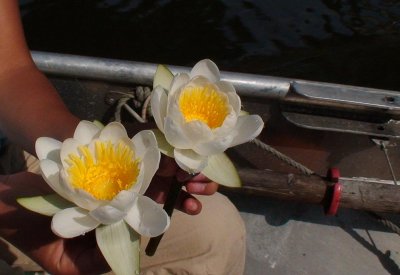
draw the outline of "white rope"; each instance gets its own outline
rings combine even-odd
[[[151,91],[149,87],[142,88],[144,87],[137,87],[134,95],[120,92],[116,92],[124,96],[119,99],[115,110],[114,117],[116,122],[121,122],[121,112],[123,108],[140,123],[147,123],[147,115],[151,115],[150,108]],[[135,108],[141,108],[140,116],[128,103],[131,99]]]
[[[258,139],[254,139],[252,142],[264,150],[271,153],[271,154],[295,168],[307,175],[311,175],[315,173],[313,171],[289,157],[280,152],[269,145],[265,143]]]

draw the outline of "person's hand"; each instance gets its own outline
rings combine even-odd
[[[184,184],[186,191],[181,192],[177,202],[176,208],[188,214],[193,215],[200,213],[202,206],[200,202],[191,194],[204,195],[212,195],[218,190],[218,184],[210,180],[202,174],[199,174],[191,177],[189,174],[177,167],[174,159],[164,156],[162,156],[160,167],[155,176],[146,193],[146,195],[150,197],[157,202],[162,203],[164,202],[168,194],[171,184],[175,177]]]
[[[16,202],[16,198],[54,193],[43,180],[41,176],[26,172],[2,177],[0,181],[0,232],[1,236],[8,240],[30,257],[51,274],[100,274],[108,271],[109,268],[96,243],[94,231],[79,237],[71,239],[63,239],[56,236],[51,230],[51,217],[44,216],[25,209]]]

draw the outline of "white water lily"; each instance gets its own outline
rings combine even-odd
[[[73,205],[64,204],[61,210],[56,207],[50,208],[49,212],[54,211],[52,221],[52,230],[60,237],[71,238],[81,235],[98,227],[106,225],[119,224],[123,221],[141,235],[152,237],[162,234],[169,226],[170,219],[164,210],[154,201],[143,195],[147,188],[159,165],[160,155],[154,135],[151,131],[141,131],[130,140],[124,127],[120,123],[112,122],[102,129],[97,125],[88,121],[81,121],[77,127],[73,137],[62,142],[48,137],[40,137],[36,143],[36,152],[39,159],[43,177],[53,190]],[[25,201],[21,200],[23,206]]]
[[[250,141],[259,135],[263,128],[264,124],[260,116],[256,115],[241,115],[241,101],[232,83],[220,80],[220,73],[218,67],[210,60],[206,59],[199,62],[195,65],[189,74],[183,73],[168,77],[167,69],[163,69],[165,77],[156,76],[151,101],[153,116],[158,127],[165,136],[168,143],[174,147],[173,154],[178,165],[183,169],[191,173],[203,171],[210,156],[220,154],[229,148]]]

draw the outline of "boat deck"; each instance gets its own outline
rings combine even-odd
[[[399,235],[393,233],[367,213],[349,209],[340,209],[336,217],[328,217],[324,215],[321,207],[307,204],[282,202],[264,198],[246,196],[234,194],[229,196],[233,202],[237,206],[246,225],[247,233],[247,250],[245,274],[336,274],[400,274],[399,266],[400,262],[400,248]],[[396,221],[395,217],[391,220]]]

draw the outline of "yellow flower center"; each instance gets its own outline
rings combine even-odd
[[[229,109],[228,108],[229,104],[226,97],[224,97],[222,93],[217,91],[212,85],[208,85],[203,87],[188,87],[183,90],[179,98],[178,104],[186,122],[197,120],[201,121],[205,123],[212,129],[216,128],[221,126],[225,119],[228,114]]]
[[[135,152],[123,142],[114,145],[110,142],[97,141],[95,144],[95,154],[94,156],[87,146],[78,147],[83,157],[73,154],[69,155],[66,161],[70,166],[67,171],[72,184],[75,188],[83,189],[92,195],[99,200],[110,200],[116,196],[120,191],[129,189],[135,184],[140,170],[139,167],[140,160],[135,158]]]

